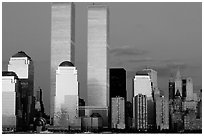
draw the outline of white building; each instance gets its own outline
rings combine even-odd
[[[21,117],[20,116],[21,112],[22,112],[19,106],[20,104],[19,84],[17,75],[13,72],[3,71],[2,74],[2,128],[14,128],[16,129],[18,121],[16,120]],[[19,112],[19,116],[18,114]]]
[[[147,72],[143,71],[145,72],[143,72],[140,71],[136,73],[134,80],[134,96],[138,95],[139,94],[146,95],[148,97],[152,97],[152,93],[151,82],[150,77]]]
[[[68,61],[65,61],[61,63],[56,71],[56,91],[55,100],[54,119],[54,126],[64,127],[67,128],[68,126],[72,126],[75,121],[78,117],[78,109],[79,103],[78,105],[79,97],[78,88],[77,71],[73,64],[72,63]]]
[[[114,97],[112,98],[111,99],[111,128],[121,129],[125,129],[125,99],[122,97]]]

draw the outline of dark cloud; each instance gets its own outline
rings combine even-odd
[[[133,56],[132,55],[136,56],[140,55],[138,56],[143,55],[148,53],[148,52],[144,50],[138,49],[133,46],[126,46],[128,45],[120,47],[119,47],[111,49],[110,48],[110,53],[114,55],[115,56],[131,56],[129,55]]]

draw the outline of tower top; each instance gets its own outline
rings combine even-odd
[[[176,72],[176,77],[177,79],[181,78],[180,70],[178,66],[177,74]]]
[[[66,61],[62,62],[59,66],[64,67],[74,67],[73,63],[72,63],[68,61]]]
[[[19,51],[19,52],[13,55],[12,57],[26,57],[30,59],[31,59],[30,56],[29,56],[23,51]]]

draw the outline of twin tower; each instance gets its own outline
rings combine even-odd
[[[87,41],[87,100],[87,106],[101,108],[108,108],[109,104],[109,85],[108,58],[109,33],[109,14],[107,6],[97,4],[93,4],[88,6],[88,18]],[[52,3],[51,12],[51,73],[51,92],[50,113],[52,118],[54,114],[54,110],[56,91],[56,71],[61,63],[67,61],[73,64],[75,63],[75,45],[76,47],[75,40],[75,8],[74,3]],[[69,88],[69,86],[66,87]]]

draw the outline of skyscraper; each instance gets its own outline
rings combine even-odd
[[[88,90],[87,88],[88,101],[88,105],[91,106],[100,106],[107,107],[109,104],[109,81],[108,62],[107,64],[108,58],[108,54],[109,34],[109,15],[108,8],[107,6],[99,5],[92,5],[88,7],[88,59],[87,78],[87,82]]]
[[[175,83],[173,79],[174,78],[170,78],[169,83],[169,100],[172,99],[174,99],[175,95]]]
[[[150,102],[152,101],[148,101],[148,106],[149,104],[153,105],[151,107],[152,117],[151,117],[152,119],[152,123],[150,124],[154,125],[152,127],[154,127],[155,124],[155,126],[159,127],[161,123],[161,117],[160,119],[161,112],[160,97],[160,92],[158,88],[157,81],[157,72],[155,70],[151,69],[143,69],[144,72],[145,70],[148,74],[150,78],[152,91],[153,103]]]
[[[169,106],[168,99],[167,99],[163,96],[161,96],[161,100],[160,104],[161,108],[161,125],[160,129],[162,130],[163,129],[169,129]]]
[[[193,94],[194,96],[193,91],[193,82],[191,77],[187,77],[189,78],[186,78],[186,99],[188,100],[192,100],[193,98]]]
[[[147,106],[147,129],[154,129],[155,125],[155,108],[153,99],[152,94],[152,89],[150,77],[147,71],[140,71],[136,72],[136,75],[134,79],[134,95],[132,96],[135,96],[139,94],[145,95],[146,96]],[[133,107],[135,107],[135,106],[133,102]],[[134,111],[132,112],[136,112],[138,111]]]
[[[126,99],[126,94],[127,96],[126,91],[126,73],[125,69],[121,68],[111,68],[110,71],[110,98],[118,96],[122,97]]]
[[[20,97],[19,82],[17,75],[14,72],[4,71],[2,73],[2,128],[3,130],[8,128],[11,129],[16,129],[18,130],[22,122],[21,123],[22,115],[21,117],[22,112],[21,101]]]
[[[75,121],[79,115],[79,109],[78,111],[79,101],[78,85],[77,76],[77,71],[73,64],[72,63],[68,61],[65,61],[61,63],[56,71],[56,91],[55,100],[54,119],[54,126],[62,127],[66,128],[69,126],[73,126]]]
[[[133,97],[133,127],[137,129],[138,130],[147,130],[147,102],[146,95],[139,94]]]
[[[111,128],[121,129],[125,129],[125,99],[122,97],[112,97],[111,100]]]
[[[22,115],[24,122],[25,127],[24,128],[28,127],[31,122],[32,124],[32,117],[34,109],[34,105],[33,101],[34,95],[34,67],[32,59],[25,53],[26,52],[21,51],[12,56],[10,59],[8,66],[8,71],[12,71],[15,72],[19,79],[21,90],[21,99],[23,107],[23,111]]]
[[[75,45],[75,8],[73,3],[63,3],[53,2],[51,8],[51,74],[51,81],[50,96],[51,94],[50,103],[50,116],[53,117],[54,111],[54,98],[56,90],[56,78],[55,73],[60,63],[67,60],[72,62],[74,65]]]

